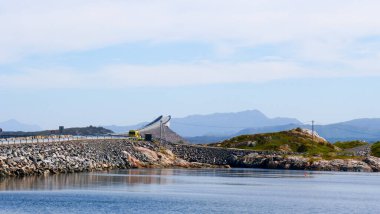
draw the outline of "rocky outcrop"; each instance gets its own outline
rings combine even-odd
[[[147,168],[156,167],[197,167],[214,167],[213,165],[200,163],[191,163],[175,156],[170,150],[159,146],[154,143],[150,142],[119,140],[90,140],[72,141],[57,143],[10,145],[6,145],[0,146],[0,177],[9,176],[16,176],[21,177],[29,175],[36,175],[80,172],[87,171],[104,170],[116,168],[138,168],[143,167]]]
[[[298,170],[308,170],[331,171],[344,171],[367,172],[376,172],[380,171],[380,158],[368,156],[357,159],[339,159],[325,160],[319,157],[304,157],[299,153],[267,151],[255,151],[236,149],[229,149],[214,147],[191,145],[184,145],[168,144],[167,146],[179,157],[188,161],[195,161],[204,163],[221,165],[226,164],[232,167],[251,168],[287,169]]]
[[[344,152],[349,153],[355,156],[369,156],[371,153],[371,144],[366,145],[360,146],[353,148],[344,150]]]
[[[319,158],[312,158],[295,155],[287,156],[289,155],[258,155],[253,153],[242,157],[234,157],[231,165],[237,167],[263,168],[276,169],[283,169],[306,170],[331,171],[341,171],[364,172],[378,172],[380,169],[380,159],[373,157],[368,157],[361,159],[340,159],[326,160]]]
[[[371,156],[367,157],[363,160],[363,161],[371,167],[374,172],[379,172],[380,170],[380,158],[375,157]]]
[[[257,151],[238,149],[229,149],[225,148],[215,147],[196,145],[191,145],[187,144],[183,145],[179,144],[174,144],[166,143],[165,147],[169,148],[174,154],[181,158],[191,162],[199,162],[211,164],[221,165],[226,164],[230,165],[234,165],[234,158],[239,157],[243,157],[250,154],[259,155],[275,155],[296,154],[294,153],[284,152],[262,151]]]

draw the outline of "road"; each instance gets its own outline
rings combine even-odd
[[[20,144],[39,143],[62,142],[67,141],[72,141],[88,139],[128,139],[131,137],[121,136],[65,136],[63,137],[56,136],[52,137],[48,137],[38,138],[33,139],[30,137],[9,138],[0,138],[0,145],[9,145]]]

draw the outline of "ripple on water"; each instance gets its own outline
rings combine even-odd
[[[128,213],[254,213],[376,213],[380,208],[378,201],[380,197],[380,175],[376,173],[311,172],[278,170],[238,169],[133,169],[129,170],[115,170],[107,172],[100,172],[60,175],[6,179],[0,182],[0,213]]]

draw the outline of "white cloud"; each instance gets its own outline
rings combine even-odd
[[[154,43],[181,41],[198,41],[213,44],[220,55],[225,58],[234,53],[235,49],[265,44],[293,43],[295,50],[288,50],[295,55],[284,61],[278,56],[268,56],[267,60],[232,63],[202,62],[190,64],[168,64],[151,66],[143,65],[104,65],[93,71],[84,71],[77,68],[56,67],[52,68],[21,68],[19,73],[5,73],[0,71],[0,88],[68,88],[101,87],[169,86],[220,83],[260,82],[280,79],[297,78],[358,76],[380,76],[380,69],[377,65],[380,57],[378,49],[371,47],[371,43],[363,44],[355,42],[358,38],[380,35],[380,2],[371,0],[356,1],[352,0],[320,1],[286,0],[269,1],[265,0],[184,0],[180,1],[174,0],[126,0],[50,1],[46,0],[26,1],[0,1],[0,63],[15,62],[33,54],[43,54],[68,53],[78,51],[85,51],[122,43],[132,43],[138,41]],[[310,62],[321,65],[332,63],[341,66],[329,70],[303,65]],[[360,53],[362,58],[353,59],[349,55]]]
[[[334,1],[324,0],[317,1],[283,0],[274,1],[260,0],[184,0],[180,1],[172,0],[151,1],[141,0],[114,0],[110,1],[100,0],[76,1],[72,0],[60,1],[37,0],[33,1],[0,1],[0,63],[37,53],[60,53],[74,51],[89,50],[114,44],[142,41],[159,42],[184,41],[203,41],[222,45],[225,41],[236,43],[243,46],[288,41],[293,41],[306,44],[318,40],[330,46],[338,45],[343,41],[350,41],[356,38],[369,35],[380,35],[379,1],[369,0],[358,1],[352,0],[338,0]],[[223,51],[232,51],[221,45]]]
[[[367,60],[369,59],[344,62],[343,66],[329,69],[324,69],[298,64],[296,62],[280,60],[269,60],[237,63],[224,63],[202,62],[191,64],[142,65],[136,65],[120,64],[103,67],[96,71],[89,71],[77,70],[70,68],[27,69],[23,72],[17,73],[0,73],[0,88],[9,89],[19,88],[24,89],[78,88],[110,88],[153,87],[171,87],[191,85],[234,83],[260,83],[275,80],[303,78],[331,78],[365,76],[369,76],[380,77],[380,67],[376,63],[378,59]]]

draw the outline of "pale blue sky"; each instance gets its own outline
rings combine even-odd
[[[178,117],[194,114],[205,114],[217,112],[233,112],[256,108],[271,117],[282,116],[297,118],[302,121],[316,120],[323,124],[363,117],[380,117],[379,98],[380,80],[380,17],[378,13],[380,2],[374,1],[323,1],[302,1],[292,0],[270,1],[252,0],[224,1],[168,1],[68,1],[56,3],[45,0],[35,1],[33,5],[23,4],[0,0],[0,27],[2,35],[0,39],[0,122],[12,118],[28,123],[37,124],[45,128],[52,128],[58,125],[75,126],[109,124],[126,125],[149,120],[161,114],[169,114]]]

